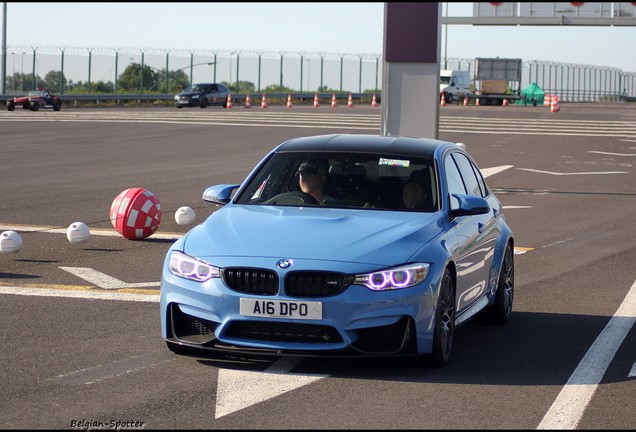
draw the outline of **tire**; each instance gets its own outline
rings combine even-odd
[[[207,98],[203,98],[200,104],[200,107],[203,108],[207,108],[209,106],[209,102]]]
[[[449,363],[455,330],[455,282],[449,269],[447,267],[441,280],[437,306],[435,313],[435,325],[433,339],[433,347],[432,352],[429,357],[429,362],[430,366],[438,368],[444,367]]]
[[[54,111],[60,111],[61,109],[62,104],[61,101],[56,101],[58,102],[54,103],[53,108]]]
[[[512,309],[514,296],[514,253],[509,243],[504,253],[501,270],[494,302],[489,308],[488,313],[490,320],[496,324],[505,324],[509,319],[512,313]]]
[[[40,107],[39,102],[38,103],[37,101],[30,104],[30,110],[33,111],[38,111]]]
[[[7,110],[10,111],[14,111],[15,109],[15,103],[12,101],[8,101],[7,106]]]
[[[184,107],[181,105],[176,105],[176,108],[181,109]]]
[[[452,104],[454,99],[453,94],[449,93],[447,93],[446,96],[447,97],[445,101],[446,103],[451,104]]]

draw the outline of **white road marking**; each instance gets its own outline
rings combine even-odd
[[[36,232],[60,234],[66,235],[68,227],[64,228],[52,226],[29,225],[7,224],[0,224],[0,230],[4,231],[6,230],[10,230],[18,232]],[[120,233],[113,229],[90,228],[90,235],[113,237],[120,237],[124,238]],[[182,237],[185,234],[179,233],[155,233],[151,236],[147,238],[151,239],[156,238],[161,239],[176,240]]]
[[[635,281],[623,302],[607,325],[592,345],[575,370],[536,429],[575,429],[580,421],[587,406],[591,400],[612,359],[636,320],[636,281]]]
[[[248,407],[317,381],[329,375],[310,375],[288,374],[299,363],[299,359],[291,357],[282,357],[263,372],[219,369],[218,376],[215,418],[217,419],[231,413]]]
[[[513,167],[513,165],[503,165],[505,166],[501,166],[489,168],[480,169],[480,170],[485,179],[486,178],[498,173],[506,170]]]
[[[137,294],[116,292],[88,291],[84,289],[80,290],[55,289],[47,288],[12,287],[10,286],[0,286],[0,294],[22,295],[29,296],[61,297],[70,298],[79,298],[93,300],[111,300],[124,301],[147,302],[158,303],[160,300],[158,291],[156,294]]]
[[[622,157],[627,156],[636,156],[636,154],[628,154],[616,153],[597,151],[587,151],[590,153],[601,154],[605,155],[620,156]]]
[[[86,281],[103,289],[117,289],[136,288],[160,286],[160,282],[134,283],[127,283],[115,278],[90,268],[70,267],[59,267],[59,268],[72,274]]]
[[[525,209],[532,208],[532,206],[518,206],[511,205],[509,206],[502,206],[503,209]]]
[[[71,372],[43,380],[46,381],[60,381],[65,384],[84,385],[88,385],[109,379],[114,378],[172,361],[177,358],[167,350],[160,350],[135,356],[118,360],[108,363],[87,368]]]
[[[629,172],[621,171],[617,171],[595,172],[585,172],[563,173],[555,172],[523,168],[515,168],[519,170],[532,172],[552,175],[561,176],[584,175],[597,175],[620,174],[626,174]]]

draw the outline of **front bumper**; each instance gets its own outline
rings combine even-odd
[[[435,309],[440,278],[432,266],[424,282],[410,288],[380,292],[374,292],[360,285],[351,285],[338,295],[306,299],[286,296],[282,285],[278,294],[265,296],[241,293],[228,288],[221,279],[212,279],[203,284],[176,277],[164,266],[160,302],[162,337],[168,342],[206,350],[281,355],[295,355],[374,356],[431,353]],[[309,301],[322,303],[322,318],[318,320],[242,316],[240,310],[240,298],[254,298],[268,300]],[[284,278],[282,274],[279,281],[283,285]]]

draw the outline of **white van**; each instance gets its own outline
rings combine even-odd
[[[462,98],[471,93],[471,79],[468,71],[446,70],[440,70],[440,98],[443,93],[446,103],[451,103],[458,98]]]

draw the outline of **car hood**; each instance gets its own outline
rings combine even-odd
[[[423,213],[371,210],[356,210],[303,207],[280,207],[243,205],[239,206],[230,204],[214,213],[202,224],[192,230],[185,238],[184,252],[201,258],[239,256],[340,261],[389,266],[403,264],[425,244],[441,232],[441,219],[438,213]]]
[[[21,97],[14,97],[14,102],[21,102],[28,101],[31,97],[27,96],[23,96]],[[32,97],[34,98],[38,99],[37,98],[37,97]]]

